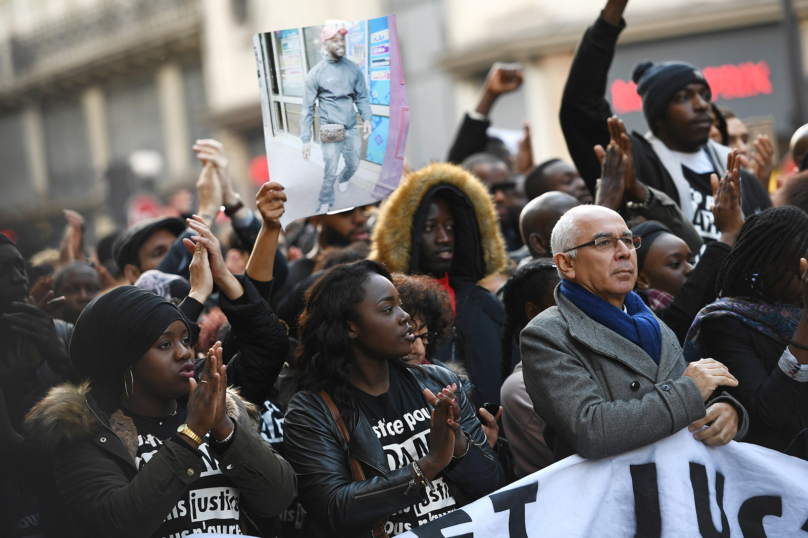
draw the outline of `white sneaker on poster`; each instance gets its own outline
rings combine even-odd
[[[327,204],[323,203],[325,204],[321,204],[316,214],[319,215],[328,213],[331,207],[331,204]]]
[[[338,184],[339,191],[344,193],[345,192],[348,190],[348,183],[350,183],[346,181],[346,182]]]

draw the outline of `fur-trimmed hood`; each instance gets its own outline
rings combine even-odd
[[[63,443],[71,443],[91,438],[98,433],[103,426],[104,415],[93,411],[88,400],[88,395],[91,391],[89,381],[78,385],[67,383],[52,388],[45,397],[26,414],[25,427],[28,436],[50,451],[54,451]],[[137,456],[137,431],[131,418],[118,409],[110,415],[107,426],[118,436],[133,459]],[[259,411],[250,403],[242,400],[236,389],[229,388],[226,399],[226,413],[236,422],[245,412],[252,418],[257,417]]]
[[[503,239],[500,233],[496,210],[486,187],[472,174],[457,166],[446,163],[434,163],[403,178],[399,186],[383,204],[372,237],[372,249],[370,258],[385,264],[390,272],[417,273],[417,254],[420,243],[420,233],[415,233],[422,228],[431,199],[438,192],[449,202],[456,225],[454,258],[449,276],[460,276],[476,281],[503,270],[508,262]]]

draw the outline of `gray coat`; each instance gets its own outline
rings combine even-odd
[[[705,405],[696,383],[691,379],[682,375],[687,366],[675,334],[660,320],[662,341],[659,366],[638,346],[590,318],[561,293],[556,287],[555,298],[558,306],[548,309],[532,320],[521,333],[521,352],[526,388],[536,411],[553,431],[553,435],[545,434],[549,445],[554,438],[554,454],[557,461],[576,452],[587,458],[603,458],[626,452],[655,442],[675,433],[705,416]],[[728,395],[722,395],[712,400],[730,402],[739,413],[738,441],[748,429],[748,418],[742,406]]]

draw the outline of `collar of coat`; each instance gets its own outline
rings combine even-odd
[[[25,425],[26,433],[37,442],[51,451],[55,451],[61,443],[70,443],[92,439],[99,436],[102,430],[109,430],[117,436],[132,459],[136,457],[138,444],[137,437],[138,433],[132,420],[118,408],[108,417],[93,400],[88,381],[79,385],[67,383],[52,388],[45,397],[26,414]],[[252,418],[257,418],[257,408],[241,398],[235,389],[229,388],[226,399],[226,413],[234,420],[238,420],[246,411]]]
[[[554,291],[558,311],[566,322],[570,336],[591,350],[623,364],[654,383],[667,379],[679,360],[683,360],[683,353],[674,334],[662,321],[657,318],[661,332],[660,363],[656,364],[650,356],[637,345],[603,325],[594,321],[561,293],[559,284]]]
[[[470,280],[477,281],[503,270],[507,263],[507,255],[499,229],[496,210],[486,187],[474,176],[460,167],[446,163],[434,163],[403,178],[398,187],[383,203],[373,232],[370,258],[385,264],[391,272],[411,273],[412,254],[415,249],[413,242],[413,230],[419,226],[418,217],[425,213],[425,198],[429,198],[442,184],[467,200],[468,212],[460,205],[452,205],[453,212],[464,212],[453,215],[457,225],[461,219],[469,223],[474,222],[476,230],[466,230],[469,234],[479,238],[473,242],[483,252],[468,252],[464,245],[455,244],[453,265],[450,275],[457,269],[470,270],[460,265],[477,265],[475,260],[480,259],[480,268],[471,270],[474,274]],[[461,256],[467,257],[472,263],[464,264]],[[459,226],[456,234],[462,232]]]

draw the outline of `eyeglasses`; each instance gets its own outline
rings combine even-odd
[[[516,187],[516,182],[510,182],[492,183],[487,183],[485,184],[489,191],[491,195],[497,194],[495,193],[501,190],[504,194],[508,195],[513,193]]]
[[[415,338],[420,338],[425,346],[436,341],[437,337],[437,333],[433,332],[428,332],[419,335],[415,335]]]
[[[564,251],[566,253],[581,248],[592,246],[594,246],[596,250],[603,251],[616,250],[619,241],[623,243],[629,250],[638,249],[641,245],[641,236],[623,236],[618,238],[614,237],[601,237],[597,238],[592,241],[573,247]]]

